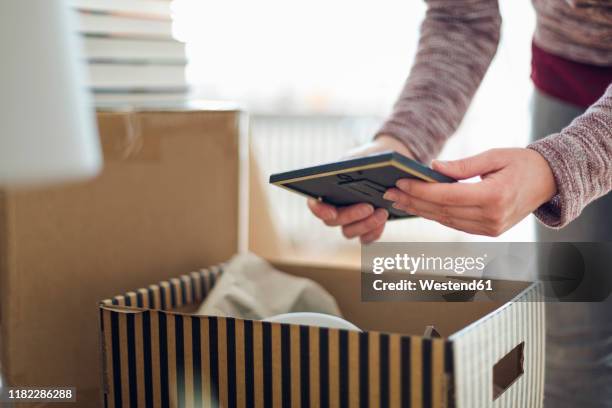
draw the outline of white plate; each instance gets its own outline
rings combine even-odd
[[[331,315],[319,313],[302,312],[290,313],[276,315],[263,320],[269,322],[303,325],[314,326],[338,329],[344,329],[357,331],[361,331],[359,328],[350,322],[339,317]]]

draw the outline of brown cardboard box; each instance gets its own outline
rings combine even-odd
[[[249,192],[248,211],[248,239],[249,251],[267,259],[278,259],[288,255],[288,246],[282,238],[276,224],[270,209],[268,197],[266,193],[267,185],[262,183],[260,179],[261,173],[258,163],[252,152],[250,152],[249,161],[248,188]]]
[[[511,300],[467,303],[421,302],[362,302],[360,273],[357,269],[321,267],[301,264],[275,264],[278,268],[292,274],[313,279],[322,285],[336,298],[345,317],[361,328],[361,332],[197,315],[192,315],[223,271],[222,265],[184,275],[100,302],[101,332],[104,360],[105,407],[151,406],[288,407],[338,406],[437,408],[450,406],[462,408],[501,407],[541,407],[543,402],[544,336],[543,303],[538,302],[537,284],[511,284],[514,291]],[[434,324],[442,338],[423,337],[423,328]]]
[[[15,386],[72,386],[77,388],[77,406],[98,406],[101,397],[99,341],[97,305],[100,299],[171,276],[181,271],[226,260],[239,249],[239,202],[239,187],[241,156],[241,113],[234,108],[222,109],[214,108],[186,111],[105,112],[97,114],[106,167],[94,181],[32,191],[4,192],[0,194],[0,308],[1,368],[5,383]]]

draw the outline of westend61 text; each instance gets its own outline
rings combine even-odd
[[[493,289],[491,280],[487,279],[475,279],[471,281],[463,282],[446,281],[442,282],[431,279],[418,279],[417,281],[409,280],[402,280],[394,282],[386,282],[380,279],[373,281],[373,288],[377,291],[415,291],[419,290],[424,291],[492,291]]]

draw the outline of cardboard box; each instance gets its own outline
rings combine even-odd
[[[543,302],[536,302],[536,284],[524,285],[510,302],[439,303],[435,302],[361,302],[359,270],[288,264],[276,264],[278,268],[292,274],[313,279],[321,284],[336,298],[345,317],[366,331],[360,332],[236,319],[192,315],[222,272],[222,265],[198,271],[105,300],[100,305],[101,332],[104,360],[105,407],[153,406],[288,407],[350,406],[389,407],[541,407],[543,402],[544,334]],[[433,323],[443,338],[423,338],[423,329]]]
[[[97,115],[105,161],[103,173],[93,181],[33,191],[2,192],[0,198],[0,364],[5,383],[14,386],[76,386],[78,406],[99,406],[101,402],[99,336],[97,322],[99,300],[130,289],[173,276],[177,272],[223,261],[240,249],[239,215],[246,200],[240,194],[241,164],[247,161],[244,148],[243,116],[236,108],[211,106],[189,111],[102,112]]]

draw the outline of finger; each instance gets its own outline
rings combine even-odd
[[[365,219],[348,225],[345,225],[342,230],[343,234],[346,238],[352,238],[366,234],[376,229],[385,223],[388,218],[388,211],[384,209],[377,209],[374,213]]]
[[[396,208],[414,215],[420,215],[421,212],[426,212],[436,214],[440,216],[445,216],[471,220],[480,220],[485,219],[482,208],[474,206],[462,206],[442,205],[422,200],[404,193],[397,189],[389,189],[384,196],[392,197],[391,201],[395,201],[393,205]]]
[[[417,197],[421,200],[443,205],[464,206],[481,206],[487,203],[491,194],[491,190],[486,188],[482,182],[476,183],[443,183],[427,182],[411,179],[400,179],[396,184],[397,188],[403,192],[413,197]]]
[[[308,199],[307,204],[309,208],[314,215],[322,220],[327,221],[334,220],[337,216],[337,211],[335,207],[329,204],[324,203],[311,198],[312,199]]]
[[[441,222],[441,224],[454,229],[468,233],[478,235],[488,236],[492,235],[488,231],[485,225],[478,222],[465,220],[456,219],[452,219],[449,223],[445,223]]]
[[[489,230],[485,224],[478,221],[442,216],[438,214],[426,212],[421,212],[418,216],[437,222],[450,228],[473,234],[490,236]],[[409,212],[409,209],[397,208],[403,211]]]
[[[386,224],[383,224],[377,228],[365,234],[360,237],[360,242],[365,245],[375,241],[379,239],[381,236],[384,230]]]
[[[374,211],[374,207],[370,204],[364,203],[360,203],[349,206],[336,209],[337,213],[337,217],[331,220],[325,221],[326,225],[331,226],[337,226],[350,224],[364,219],[370,216]]]
[[[506,163],[506,153],[504,149],[492,149],[474,156],[458,160],[450,161],[441,161],[435,160],[431,163],[433,169],[453,178],[460,180],[482,175],[502,168]]]
[[[441,214],[438,212],[434,212],[423,210],[416,211],[415,209],[398,204],[394,204],[393,207],[399,210],[415,215],[419,216],[423,218],[447,225],[447,224],[451,224],[456,220],[478,222],[483,222],[478,220],[465,219]]]

